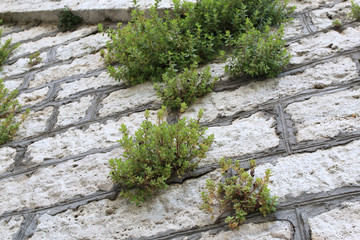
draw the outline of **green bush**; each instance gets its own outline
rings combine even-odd
[[[256,164],[254,160],[250,160],[250,173],[246,172],[243,168],[240,167],[240,162],[236,161],[221,159],[220,163],[222,174],[225,178],[225,180],[216,184],[211,180],[207,180],[206,188],[209,193],[202,192],[202,198],[203,202],[201,209],[214,215],[214,209],[219,210],[219,218],[225,213],[231,211],[232,215],[226,218],[225,222],[229,223],[229,227],[233,229],[236,228],[245,221],[248,214],[258,211],[265,216],[275,211],[277,203],[277,196],[270,196],[270,191],[268,188],[269,179],[271,175],[271,171],[267,169],[263,178],[258,178],[254,179],[255,166]],[[235,171],[235,174],[230,174]]]
[[[60,12],[58,22],[58,29],[63,32],[68,31],[74,31],[79,24],[83,22],[83,20],[80,16],[74,15],[70,9],[68,8],[63,8]]]
[[[192,170],[197,167],[199,161],[207,156],[205,155],[214,139],[213,135],[205,137],[206,128],[199,125],[199,121],[202,116],[202,111],[199,112],[198,119],[194,119],[186,120],[186,118],[179,120],[176,124],[170,125],[163,119],[166,109],[164,106],[158,113],[156,125],[149,120],[149,112],[146,110],[145,118],[140,127],[135,133],[134,137],[130,135],[124,123],[120,129],[123,135],[121,140],[118,141],[120,145],[125,151],[122,158],[114,159],[110,159],[110,165],[112,169],[110,173],[112,180],[122,188],[121,195],[138,204],[144,201],[153,195],[157,191],[164,189],[168,186],[166,182],[171,176],[182,175],[187,171]]]
[[[174,9],[162,12],[158,8],[159,0],[155,4],[150,10],[150,16],[146,19],[144,11],[140,11],[135,1],[135,9],[131,12],[132,20],[128,25],[114,29],[109,29],[105,31],[111,40],[107,42],[106,50],[102,51],[106,64],[110,64],[108,68],[110,75],[119,81],[124,80],[133,85],[150,80],[155,82],[162,80],[162,75],[171,67],[180,70],[191,65],[195,62],[202,63],[208,62],[218,56],[219,50],[224,47],[225,42],[246,30],[245,21],[248,17],[257,29],[265,29],[265,24],[277,25],[285,21],[293,9],[286,9],[288,1],[272,0],[247,1],[239,0],[204,0],[193,3],[174,0]],[[116,63],[120,63],[119,67],[111,66]],[[103,27],[99,24],[99,30],[104,31]]]
[[[28,113],[28,110],[24,113],[20,114],[19,111],[21,107],[17,100],[15,100],[17,94],[17,90],[9,92],[9,90],[5,88],[4,84],[2,79],[0,79],[0,144],[3,144],[11,140],[14,136],[20,125],[25,119]]]
[[[350,11],[349,16],[355,19],[356,20],[360,20],[360,6],[357,4],[352,0],[351,1],[351,13]]]
[[[238,38],[234,40],[233,45],[234,43],[235,48],[231,56],[230,61],[226,66],[226,70],[230,72],[231,75],[235,76],[241,74],[246,74],[252,76],[260,76],[273,77],[280,73],[285,66],[289,63],[290,55],[285,47],[286,42],[282,39],[284,34],[284,29],[283,25],[275,32],[271,34],[269,26],[265,27],[264,31],[260,31],[255,28],[248,18],[246,22],[247,31]]]
[[[12,45],[11,43],[11,39],[7,39],[3,45],[0,44],[0,71],[3,64],[4,64],[8,57],[11,53],[13,51],[20,45],[18,44]],[[0,38],[1,40],[2,30],[2,29],[0,29]],[[0,25],[2,22],[2,20],[0,20]]]
[[[176,70],[172,68],[172,69],[163,75],[163,79],[164,85],[155,84],[155,89],[157,90],[157,94],[162,100],[164,105],[171,108],[176,109],[180,109],[182,103],[186,103],[187,106],[195,102],[199,98],[203,96],[212,91],[213,87],[218,78],[212,78],[209,67],[208,67],[203,71],[199,73],[196,69],[197,65],[196,63],[191,66],[191,69],[185,68],[183,73],[180,73],[177,77]]]

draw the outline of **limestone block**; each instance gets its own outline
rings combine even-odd
[[[302,26],[299,18],[295,18],[292,22],[288,23],[285,25],[284,34],[284,39],[292,37],[301,35],[303,30],[303,26]]]
[[[348,22],[352,20],[347,16],[351,11],[351,2],[349,1],[345,1],[340,3],[339,3],[330,8],[325,8],[319,9],[312,11],[311,17],[313,22],[318,29],[319,30],[321,30],[327,28],[332,27],[332,24],[333,20],[337,19],[341,22]],[[360,4],[360,0],[355,0],[354,2],[358,4]]]
[[[197,226],[201,227],[212,223],[211,216],[198,208],[202,204],[201,194],[208,178],[212,177],[216,173],[212,173],[197,179],[188,180],[182,184],[176,184],[172,185],[165,191],[159,193],[148,201],[138,206],[118,197],[115,201],[107,200],[108,199],[94,202],[81,206],[76,210],[71,210],[52,216],[45,214],[40,217],[37,229],[31,240],[48,238],[49,239],[124,239],[133,237],[150,236],[169,230],[178,230]],[[104,223],[109,226],[104,228]]]
[[[77,195],[88,195],[100,190],[109,191],[113,186],[112,180],[108,177],[110,170],[108,162],[111,158],[119,157],[122,153],[120,148],[108,153],[90,155],[78,161],[72,160],[55,165],[39,168],[29,176],[23,175],[12,178],[7,178],[1,181],[0,188],[2,192],[6,192],[6,194],[1,194],[0,199],[0,215],[5,211],[12,211],[19,210],[23,208],[35,208],[50,205],[70,199]]]
[[[109,38],[101,33],[99,33],[81,39],[77,41],[69,43],[69,44],[61,46],[57,49],[57,53],[56,58],[60,60],[67,60],[71,58],[75,58],[83,56],[86,54],[94,53],[99,51],[99,50],[105,46],[106,42]]]
[[[31,105],[37,104],[38,103],[42,101],[46,98],[49,87],[45,87],[40,89],[39,89],[32,92],[20,94],[17,98],[19,102],[22,106]]]
[[[134,113],[127,117],[123,117],[117,121],[110,120],[103,123],[96,123],[83,130],[76,128],[71,128],[65,132],[52,137],[46,138],[29,145],[26,155],[35,163],[40,163],[45,160],[66,157],[66,156],[79,154],[95,148],[105,148],[117,144],[117,140],[121,138],[121,135],[119,129],[122,123],[126,124],[130,132],[134,133],[144,119],[144,113]],[[150,111],[152,116],[150,120],[154,121],[156,117],[156,111]]]
[[[0,174],[5,173],[10,165],[14,162],[14,158],[16,154],[16,150],[15,148],[7,147],[3,147],[1,148],[0,149]]]
[[[30,88],[40,86],[42,85],[64,77],[69,76],[86,73],[88,71],[103,67],[105,65],[101,61],[99,53],[96,54],[88,55],[84,57],[76,59],[70,63],[62,65],[49,68],[36,74],[34,79],[30,83]]]
[[[271,169],[273,174],[270,179],[269,188],[273,195],[279,196],[279,201],[284,202],[286,197],[296,197],[304,195],[324,192],[333,190],[345,186],[355,185],[360,186],[360,178],[358,170],[360,167],[359,157],[360,151],[360,141],[358,140],[343,146],[334,147],[326,150],[321,150],[311,153],[296,154],[289,156],[279,158],[271,164],[269,163],[257,166],[255,170],[255,175],[259,176],[263,176],[266,169]]]
[[[15,139],[17,140],[29,137],[38,135],[44,132],[46,128],[47,124],[47,121],[51,115],[53,110],[53,107],[47,107],[42,110],[35,112],[34,111],[30,112],[25,121],[20,125],[19,129],[16,134]]]
[[[119,84],[120,83],[114,80],[114,79],[110,77],[106,71],[105,71],[100,74],[100,75],[92,77],[86,78],[82,78],[79,80],[73,82],[60,84],[61,89],[57,95],[57,99],[60,99],[65,98],[73,94],[84,91],[90,89],[97,89],[104,86],[110,86]]]
[[[340,239],[355,240],[359,239],[360,235],[360,202],[346,202],[348,203],[343,203],[341,207],[319,215],[315,217],[308,220],[310,225],[311,233],[311,240],[336,240]]]
[[[101,117],[109,115],[117,112],[121,112],[127,110],[155,101],[161,101],[157,97],[152,83],[148,82],[146,83],[140,84],[129,88],[116,91],[112,93],[102,101],[102,107],[99,113]]]
[[[340,57],[317,65],[302,72],[292,75],[261,81],[254,81],[237,89],[232,91],[214,92],[210,93],[191,106],[184,114],[184,116],[195,118],[199,109],[204,109],[204,116],[202,121],[210,121],[214,119],[218,116],[230,116],[240,111],[246,111],[254,109],[257,106],[270,100],[276,100],[281,97],[290,96],[305,90],[314,88],[318,85],[325,87],[329,85],[343,82],[358,77],[356,64],[350,58],[344,57]]]
[[[15,216],[8,219],[0,220],[0,228],[1,238],[4,239],[13,239],[13,237],[17,232],[18,231],[23,220],[23,217],[21,216]]]
[[[348,27],[340,33],[336,31],[332,30],[325,33],[319,33],[299,40],[295,42],[290,43],[288,49],[291,55],[290,63],[294,64],[298,64],[309,61],[313,61],[317,59],[322,58],[343,50],[349,49],[353,47],[357,46],[360,40],[360,26],[356,27]]]
[[[87,97],[83,97],[77,101],[64,105],[59,108],[59,114],[57,118],[57,121],[56,126],[63,126],[74,123],[80,120],[84,117],[89,107],[90,107],[93,96],[85,96]]]
[[[314,9],[319,7],[320,6],[327,4],[333,3],[335,1],[333,0],[290,0],[289,2],[289,6],[296,6],[295,12],[299,12],[304,10],[305,9]]]
[[[216,234],[211,234],[211,232],[207,232],[202,234],[201,240],[239,240],[237,239],[246,240],[262,239],[271,240],[277,240],[281,239],[285,240],[293,240],[294,230],[290,223],[285,221],[273,221],[275,222],[257,223],[259,224],[252,223],[240,225],[239,229],[234,231],[222,231]]]
[[[201,165],[209,162],[213,163],[219,160],[223,157],[227,157],[243,155],[249,153],[259,152],[264,151],[270,148],[278,146],[279,142],[279,138],[275,132],[275,122],[274,118],[267,117],[264,113],[256,113],[248,118],[235,120],[230,126],[211,127],[207,130],[206,134],[214,134],[215,140],[207,154],[206,161],[202,161]]]
[[[359,109],[360,103],[360,87],[355,87],[350,90],[342,91],[330,94],[312,97],[308,100],[301,102],[296,102],[289,105],[285,110],[289,114],[291,115],[291,119],[295,124],[297,131],[296,135],[297,141],[302,141],[320,139],[329,139],[341,133],[348,133],[360,130],[360,113]]]
[[[87,26],[85,27],[79,28],[78,30],[71,32],[61,32],[56,35],[57,36],[51,37],[46,37],[34,42],[29,42],[21,44],[13,53],[10,58],[11,59],[12,59],[21,55],[35,52],[42,48],[51,47],[65,42],[74,39],[78,38],[91,33],[95,31],[96,30],[96,26]]]
[[[56,31],[57,31],[57,29],[56,25],[51,24],[43,24],[38,26],[37,26],[23,31],[9,34],[2,38],[1,39],[1,43],[4,43],[6,40],[11,38],[13,40],[10,42],[14,43],[17,43],[21,41],[25,41],[26,40],[35,38],[43,34],[50,33]]]
[[[5,85],[5,89],[6,88],[10,91],[12,91],[20,87],[20,86],[23,82],[23,79],[21,78],[16,79],[2,82],[4,83],[3,84]]]

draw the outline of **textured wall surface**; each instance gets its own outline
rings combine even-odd
[[[0,17],[8,21],[4,26],[3,40],[10,38],[22,44],[10,58],[0,75],[9,89],[19,89],[18,99],[31,113],[20,129],[15,140],[0,147],[0,239],[100,239],[293,239],[297,240],[316,239],[360,239],[360,37],[360,22],[353,22],[346,17],[350,10],[350,1],[311,0],[291,0],[289,4],[297,6],[293,22],[286,26],[287,47],[292,56],[291,63],[284,72],[272,79],[260,80],[230,79],[224,72],[222,62],[209,63],[212,73],[220,78],[214,91],[191,106],[182,116],[195,117],[199,108],[205,109],[202,122],[215,137],[215,141],[205,159],[197,170],[183,179],[182,183],[175,182],[165,191],[138,207],[117,196],[117,190],[109,178],[109,159],[121,156],[122,152],[116,141],[121,137],[118,130],[124,122],[133,133],[144,119],[144,111],[149,108],[152,120],[161,105],[150,82],[131,87],[109,78],[99,53],[108,39],[97,31],[96,25],[90,24],[104,19],[127,20],[130,1],[95,1],[39,0],[33,1],[3,0],[0,4]],[[209,214],[199,210],[201,193],[207,179],[219,177],[218,161],[222,156],[240,160],[245,164],[251,157],[258,161],[257,174],[261,175],[267,167],[273,171],[270,186],[272,193],[279,196],[278,211],[266,218],[252,213],[238,231],[230,231],[225,223],[214,223]],[[73,32],[60,33],[52,23],[55,13],[66,5],[70,6],[88,22]],[[40,51],[42,62],[32,67],[28,65],[29,55]],[[332,19],[346,19],[341,31],[332,28]],[[34,22],[15,24],[20,19]],[[142,1],[145,8],[152,2]],[[169,2],[164,1],[164,7],[168,7]]]

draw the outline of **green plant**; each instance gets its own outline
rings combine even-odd
[[[83,20],[80,16],[74,15],[70,9],[66,7],[60,11],[58,22],[58,26],[59,30],[63,32],[67,31],[71,31],[75,30],[78,25],[83,22]]]
[[[338,29],[340,29],[342,26],[342,24],[340,20],[338,19],[336,19],[332,21],[332,26]]]
[[[349,16],[355,19],[356,20],[360,20],[360,6],[357,4],[352,0],[351,1],[351,13],[350,11]]]
[[[263,32],[260,31],[255,28],[249,19],[246,20],[247,31],[234,41],[235,48],[229,62],[226,66],[226,70],[232,75],[235,76],[241,74],[246,74],[252,76],[260,76],[273,77],[280,73],[285,66],[289,63],[290,55],[285,47],[285,40],[282,39],[284,34],[284,29],[283,25],[275,32],[271,34],[269,26],[266,26]]]
[[[192,119],[188,120],[184,118],[180,120],[175,124],[169,125],[164,119],[166,108],[164,107],[158,112],[156,125],[149,120],[149,112],[146,110],[145,118],[140,127],[135,133],[134,137],[129,134],[127,127],[123,124],[120,129],[123,135],[121,140],[118,141],[120,145],[125,151],[122,158],[112,159],[110,161],[111,170],[110,175],[113,181],[122,188],[121,195],[138,204],[144,201],[153,195],[157,191],[168,188],[167,181],[170,177],[183,175],[186,171],[190,171],[197,167],[199,161],[207,156],[205,155],[214,139],[214,135],[204,136],[206,128],[199,125],[199,121],[202,116],[202,111],[199,110],[198,119]]]
[[[4,144],[12,139],[18,129],[20,124],[24,121],[28,113],[28,111],[21,114],[19,112],[21,106],[16,99],[17,94],[17,90],[9,92],[9,91],[5,86],[2,79],[0,79],[0,144]],[[18,114],[21,117],[17,117]]]
[[[0,44],[0,71],[2,66],[3,65],[8,57],[11,53],[13,51],[21,44],[17,44],[13,45],[11,43],[11,39],[7,39],[3,45]],[[0,38],[1,40],[2,30],[2,29],[0,29]],[[2,20],[0,20],[0,25],[2,22]]]
[[[245,221],[248,214],[258,211],[265,216],[275,211],[277,203],[277,196],[271,196],[268,187],[269,179],[271,175],[271,171],[267,169],[263,178],[256,178],[254,181],[255,166],[256,164],[254,160],[250,160],[250,173],[240,167],[240,161],[236,161],[221,159],[220,163],[222,174],[225,178],[225,180],[215,184],[215,182],[209,179],[206,186],[208,193],[202,192],[202,197],[203,203],[200,208],[214,215],[214,209],[219,210],[219,215],[218,219],[225,213],[230,211],[233,215],[226,218],[225,222],[229,223],[230,228],[236,228]],[[230,174],[234,172],[236,174]]]
[[[38,51],[35,53],[30,55],[28,63],[31,67],[34,66],[38,64],[42,61],[42,58],[40,56],[40,52]]]
[[[210,68],[208,67],[203,71],[199,73],[196,69],[197,65],[195,62],[189,69],[185,68],[183,73],[181,73],[177,76],[174,68],[167,72],[163,75],[163,79],[164,85],[155,84],[155,89],[157,90],[157,94],[162,100],[164,105],[171,108],[176,109],[180,109],[182,103],[186,103],[187,106],[195,102],[199,98],[203,96],[212,91],[213,87],[218,78],[212,78],[210,72]]]
[[[288,20],[288,16],[295,8],[287,9],[287,1],[273,0],[245,1],[239,0],[202,0],[195,3],[178,0],[174,0],[174,9],[162,12],[157,8],[160,0],[156,0],[155,5],[151,7],[149,17],[145,18],[145,12],[139,9],[134,0],[135,9],[131,13],[132,19],[129,24],[121,28],[104,30],[111,40],[107,42],[106,49],[101,52],[108,67],[110,75],[119,81],[124,80],[133,85],[150,80],[156,82],[162,80],[162,76],[171,67],[181,71],[184,67],[189,67],[193,62],[204,63],[214,59],[218,56],[219,50],[224,47],[226,41],[235,37],[246,30],[245,21],[248,17],[252,21],[254,26],[259,29],[265,29],[265,25],[277,25]],[[104,31],[103,26],[99,24],[99,30]],[[119,67],[111,66],[115,63],[120,63]]]

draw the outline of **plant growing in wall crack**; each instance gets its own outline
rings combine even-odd
[[[16,45],[11,44],[11,39],[7,39],[3,44],[0,44],[0,71],[3,64],[4,64],[8,57],[11,53],[13,51],[21,44],[14,44]],[[0,29],[0,38],[1,40],[2,30],[2,29]],[[0,20],[0,25],[2,22],[2,20]]]
[[[224,180],[216,184],[211,180],[207,180],[206,188],[208,192],[202,192],[202,198],[203,202],[201,209],[212,214],[217,210],[219,215],[218,219],[225,213],[230,212],[233,214],[226,218],[225,222],[229,223],[229,227],[233,229],[238,228],[239,225],[245,221],[248,214],[258,211],[265,216],[275,211],[277,203],[277,196],[271,196],[268,187],[269,179],[271,175],[271,171],[267,169],[263,178],[258,178],[254,179],[255,166],[256,164],[254,160],[250,160],[250,173],[249,173],[240,167],[240,162],[236,161],[221,159],[220,164]]]
[[[17,90],[11,91],[11,92],[4,86],[2,78],[0,81],[0,144],[4,144],[12,139],[18,129],[20,125],[25,119],[29,111],[23,113],[19,113],[21,106],[16,99],[17,94]]]
[[[66,7],[60,11],[58,22],[58,26],[59,30],[63,32],[68,31],[74,31],[79,24],[83,22],[83,20],[80,16],[74,15],[70,9]]]
[[[180,120],[175,124],[169,125],[164,119],[166,108],[162,107],[157,116],[157,123],[152,123],[149,119],[149,110],[145,114],[145,119],[141,124],[140,128],[136,131],[134,136],[130,136],[127,127],[123,124],[120,129],[123,135],[119,141],[120,145],[125,151],[122,158],[112,159],[110,161],[111,170],[110,175],[113,181],[122,188],[122,196],[137,204],[144,201],[150,197],[156,192],[167,188],[167,180],[172,176],[176,175],[181,176],[187,171],[193,170],[197,167],[200,160],[206,157],[206,153],[213,141],[214,135],[205,136],[206,128],[199,125],[200,118],[202,117],[202,111],[199,110],[198,119],[188,119],[184,118]]]

